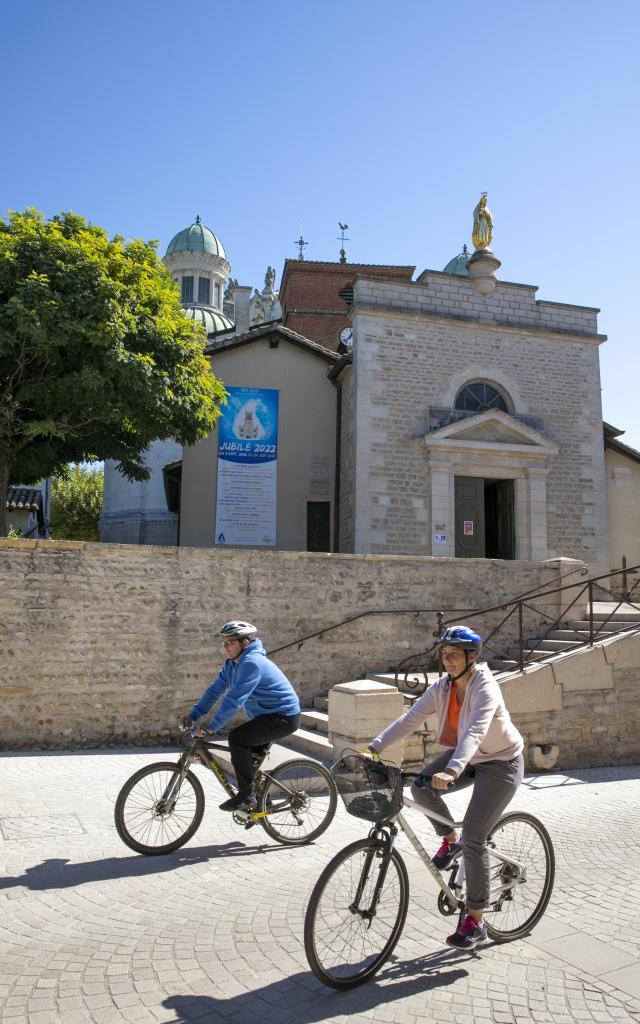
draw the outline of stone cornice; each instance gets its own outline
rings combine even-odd
[[[600,334],[582,333],[561,328],[542,327],[525,321],[516,323],[497,319],[488,320],[466,316],[457,316],[446,313],[437,313],[430,310],[422,310],[400,309],[394,306],[377,305],[373,306],[353,304],[348,318],[353,322],[357,315],[390,318],[397,320],[427,321],[434,324],[480,328],[486,331],[498,331],[513,334],[531,334],[552,340],[559,339],[581,343],[587,343],[595,346],[607,342],[607,335]]]

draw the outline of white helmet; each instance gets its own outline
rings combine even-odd
[[[232,620],[225,623],[219,631],[214,635],[230,638],[241,639],[255,637],[258,631],[255,626],[245,621],[239,620]]]

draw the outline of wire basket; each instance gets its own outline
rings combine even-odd
[[[351,753],[346,751],[330,770],[348,814],[370,821],[377,822],[394,817],[403,807],[403,786],[401,770],[394,765],[369,758],[355,752]]]

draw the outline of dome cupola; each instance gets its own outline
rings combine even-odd
[[[443,270],[444,273],[455,274],[455,275],[468,277],[469,274],[467,266],[470,256],[467,250],[466,244],[464,244],[462,252],[449,261]]]
[[[209,334],[222,330],[228,330],[232,323],[223,311],[224,292],[231,268],[221,241],[209,228],[204,225],[198,214],[192,224],[177,233],[171,240],[166,251],[164,262],[168,271],[180,287],[181,302],[189,318],[203,322]]]

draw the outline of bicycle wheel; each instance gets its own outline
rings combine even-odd
[[[552,892],[555,874],[555,861],[552,843],[547,830],[535,817],[527,813],[513,812],[500,819],[488,836],[491,878],[491,908],[485,916],[489,936],[497,942],[510,941],[527,935],[544,913]]]
[[[304,930],[305,950],[310,967],[318,979],[328,986],[338,989],[347,989],[361,984],[374,974],[391,954],[402,932],[409,902],[409,880],[404,862],[395,848],[387,857],[384,844],[374,839],[364,839],[351,844],[341,851],[325,868],[315,886],[306,912]],[[380,887],[374,904],[378,882]]]
[[[332,821],[336,811],[337,795],[334,781],[328,770],[321,764],[313,760],[300,758],[284,762],[270,771],[258,796],[258,811],[269,813],[259,821],[269,836],[285,845],[301,845],[311,842],[323,833]]]
[[[125,844],[136,852],[149,855],[165,854],[174,851],[183,845],[194,835],[202,820],[205,803],[204,791],[198,778],[188,771],[179,789],[171,791],[178,779],[176,763],[160,762],[143,767],[128,780],[119,793],[115,807],[115,823],[118,833]]]

